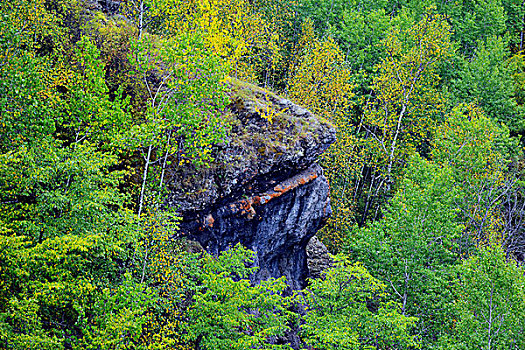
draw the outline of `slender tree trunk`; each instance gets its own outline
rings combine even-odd
[[[410,279],[410,277],[408,273],[408,261],[409,260],[405,259],[405,263],[404,282],[404,289],[403,298],[402,311],[402,315],[405,316],[406,312],[406,307],[408,296],[408,283]]]
[[[149,242],[146,247],[146,250],[143,263],[142,271],[141,282],[139,283],[143,283],[145,278],[146,269],[148,256],[149,250]]]
[[[139,20],[139,39],[141,39],[143,34],[143,24],[144,6],[144,1],[142,0],[140,1]]]
[[[162,189],[165,172],[167,162],[167,158],[169,153],[170,142],[172,131],[170,130],[168,134],[168,138],[167,143],[166,150],[163,162],[161,176],[160,182],[159,186],[162,191]]]
[[[143,206],[145,189],[146,185],[148,172],[151,159],[151,155],[153,146],[151,144],[148,148],[148,151],[146,159],[144,171],[143,175],[141,191],[139,201],[138,217],[140,218],[142,212]]]
[[[399,136],[401,129],[402,120],[406,111],[406,104],[403,104],[397,123],[395,135],[391,145],[389,157],[389,162],[387,167],[386,178],[387,184],[386,182],[387,191],[390,191],[391,178],[391,174],[393,166],[394,159],[394,155],[396,147],[397,140]]]
[[[523,17],[522,27],[520,35],[520,46],[519,50],[521,51],[523,48],[524,41],[525,23],[525,14]],[[525,0],[522,3],[522,9],[524,5],[525,7]]]
[[[489,308],[488,333],[488,339],[487,350],[491,350],[492,344],[492,332],[493,314],[492,316],[493,310],[493,298],[494,288],[493,285],[491,289],[490,300]]]
[[[370,206],[372,193],[373,186],[375,181],[375,177],[373,173],[373,171],[371,171],[371,175],[370,184],[368,192],[364,210],[362,215],[361,226],[363,226],[366,220],[367,214]]]

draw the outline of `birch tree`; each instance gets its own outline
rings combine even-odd
[[[442,339],[444,349],[481,349],[485,350],[502,349],[522,349],[525,345],[525,282],[523,268],[517,266],[515,261],[507,259],[505,253],[501,247],[496,245],[483,248],[478,255],[467,260],[460,266],[460,281],[457,288],[456,305],[458,317],[455,321],[454,336]]]
[[[443,102],[436,88],[438,82],[437,65],[451,54],[452,48],[450,41],[450,28],[444,16],[429,12],[423,19],[405,31],[395,26],[383,43],[386,56],[378,67],[379,73],[373,84],[373,98],[366,103],[363,118],[359,126],[361,134],[365,141],[364,146],[368,151],[368,173],[363,175],[363,181],[367,182],[369,186],[357,185],[356,189],[369,187],[369,190],[361,190],[362,200],[364,207],[361,222],[362,224],[368,217],[377,218],[379,205],[390,195],[400,171],[404,166],[409,155],[424,150],[424,145],[429,142],[432,129],[442,113]]]

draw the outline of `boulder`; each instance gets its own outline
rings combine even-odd
[[[313,279],[318,278],[322,278],[323,272],[333,266],[333,261],[326,246],[315,236],[311,238],[306,247],[307,263],[309,273],[307,277]]]
[[[227,84],[227,93],[231,102],[224,114],[231,126],[231,131],[222,144],[216,146],[213,152],[214,160],[208,169],[198,169],[188,166],[168,169],[169,194],[167,200],[168,205],[178,209],[182,217],[181,234],[192,240],[198,241],[209,253],[216,254],[240,243],[256,253],[254,265],[260,269],[252,278],[255,283],[268,278],[285,276],[291,288],[300,289],[304,287],[308,272],[306,249],[307,244],[330,215],[329,186],[321,167],[316,163],[319,157],[335,140],[335,129],[330,123],[315,116],[307,110],[286,99],[253,85],[233,79]]]

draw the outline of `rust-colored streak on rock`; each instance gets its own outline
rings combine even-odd
[[[313,171],[308,172],[300,174],[287,180],[280,184],[274,187],[274,190],[283,194],[297,187],[308,183],[312,181],[318,177],[317,173]]]
[[[209,214],[205,219],[204,226],[205,228],[209,228],[213,227],[215,220],[211,214]]]
[[[244,200],[240,201],[241,207],[244,210],[249,211],[252,205],[253,200],[251,198],[247,200]]]
[[[277,198],[290,191],[298,187],[306,184],[314,180],[319,176],[317,172],[312,170],[307,170],[281,183],[274,187],[273,191],[254,196],[250,198],[238,201],[229,205],[231,210],[232,214],[246,215],[250,220],[254,217],[256,213],[253,207],[266,204],[273,199]]]
[[[247,214],[247,218],[250,220],[254,218],[256,214],[256,212],[254,208],[252,207],[250,207],[250,209],[248,213]]]

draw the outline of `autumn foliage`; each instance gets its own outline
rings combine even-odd
[[[121,1],[8,0],[0,2],[0,349],[181,349],[525,349],[525,306],[523,261],[525,257],[523,154],[525,84],[523,2],[510,0],[459,1],[237,0],[125,0]],[[178,236],[179,214],[165,205],[167,169],[186,166],[206,172],[213,162],[213,149],[225,139],[232,127],[222,113],[229,103],[225,82],[235,77],[276,92],[305,107],[337,128],[337,140],[320,160],[329,183],[333,215],[318,235],[336,257],[322,279],[311,280],[305,291],[290,291],[284,278],[271,279],[254,286],[249,281],[254,253],[239,245],[215,257]],[[273,110],[257,110],[270,125],[280,117]]]

